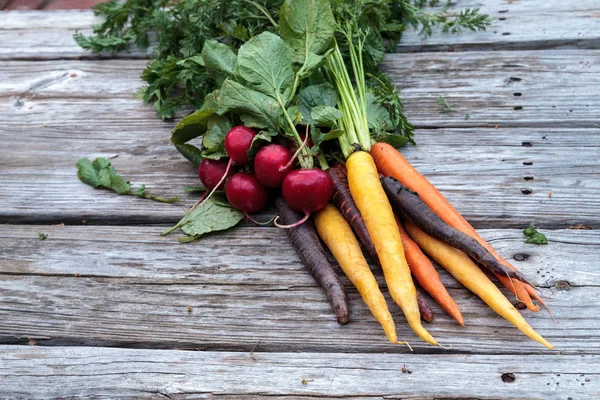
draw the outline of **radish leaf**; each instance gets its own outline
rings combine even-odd
[[[225,79],[233,77],[237,63],[237,57],[230,47],[215,40],[211,39],[206,41],[201,53],[202,59],[207,70],[217,83],[221,84]]]
[[[267,128],[271,130],[277,130],[279,117],[282,112],[277,102],[270,97],[262,93],[250,89],[236,82],[230,80],[226,80],[221,89],[221,97],[224,107],[241,115],[242,120],[246,126],[257,128]]]
[[[177,224],[185,234],[197,239],[203,235],[211,232],[225,230],[238,224],[244,217],[243,213],[229,206],[224,205],[213,198],[211,198],[194,209],[190,212]]]
[[[82,158],[76,162],[78,178],[83,182],[95,188],[104,188],[112,190],[121,195],[131,195],[166,203],[171,203],[179,201],[179,197],[171,198],[162,198],[145,192],[145,185],[134,192],[131,189],[130,183],[117,174],[110,162],[104,158],[97,158],[92,162],[86,158]]]
[[[237,71],[239,75],[243,80],[248,82],[253,88],[274,98],[286,98],[285,91],[294,85],[295,75],[292,67],[294,54],[292,49],[278,36],[269,32],[264,32],[259,35],[252,38],[240,47],[238,54],[238,67]]]
[[[296,59],[303,65],[312,64],[318,59],[318,55],[328,50],[331,46],[333,39],[336,24],[329,0],[286,0],[282,6],[280,14],[280,31],[281,37],[295,49],[297,53]]]

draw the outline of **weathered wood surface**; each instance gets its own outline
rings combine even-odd
[[[356,292],[344,277],[350,300],[352,322],[343,328],[338,326],[321,290],[300,262],[282,232],[274,228],[241,228],[186,245],[179,244],[174,237],[159,237],[163,227],[29,226],[6,225],[0,228],[0,316],[0,343],[26,343],[31,337],[46,345],[82,345],[163,348],[201,348],[213,350],[250,350],[259,340],[263,351],[407,352],[407,348],[388,344],[381,330]],[[559,324],[555,324],[547,312],[533,313],[523,311],[531,324],[564,354],[597,354],[600,350],[600,312],[598,308],[599,262],[597,258],[600,235],[597,231],[548,231],[549,246],[524,245],[522,233],[516,230],[485,230],[481,233],[508,259],[526,259],[513,262],[541,289]],[[434,304],[435,322],[428,327],[434,336],[460,353],[508,354],[547,353],[541,346],[525,337],[443,272],[443,279],[465,314],[466,328],[461,328]],[[398,308],[389,301],[400,337],[409,341],[417,353],[438,352],[422,342],[411,332]],[[48,233],[48,239],[40,242],[37,232]],[[381,272],[377,270],[380,286],[385,287]]]
[[[548,230],[580,224],[600,228],[600,129],[598,88],[600,83],[600,10],[598,1],[563,2],[536,0],[460,0],[458,8],[480,7],[494,18],[489,32],[433,37],[425,41],[408,31],[396,55],[387,56],[385,66],[402,92],[409,118],[416,126],[419,145],[402,151],[474,224],[489,241],[538,285],[560,324],[555,324],[546,312],[522,312],[533,327],[557,346],[550,352],[522,335],[442,271],[442,278],[462,308],[468,325],[461,329],[433,303],[436,319],[428,328],[450,351],[423,345],[407,327],[399,309],[390,302],[380,271],[375,271],[391,306],[399,336],[414,345],[415,353],[389,343],[347,279],[352,322],[343,328],[336,324],[320,289],[302,266],[284,236],[277,229],[244,227],[187,245],[178,244],[175,237],[158,237],[166,224],[175,222],[195,199],[185,195],[181,206],[164,205],[94,190],[76,181],[74,162],[80,157],[110,156],[117,170],[136,184],[146,183],[151,191],[175,196],[196,180],[194,170],[168,143],[172,124],[156,120],[153,110],[132,97],[148,54],[92,55],[78,48],[71,36],[77,29],[87,34],[95,20],[90,12],[0,13],[0,223],[30,223],[117,224],[112,226],[1,225],[0,234],[0,398],[192,398],[249,399],[266,397],[304,400],[335,397],[357,399],[416,398],[590,399],[600,397],[598,362],[600,339],[598,230]],[[551,243],[545,247],[524,244],[520,229],[532,221],[543,228]],[[458,113],[441,115],[437,97],[444,97]],[[503,373],[515,373],[514,383],[502,382]],[[48,240],[39,241],[38,232],[49,233]],[[163,351],[174,348],[199,351]],[[412,374],[400,372],[405,364]]]
[[[405,52],[460,50],[501,50],[555,48],[598,48],[600,44],[600,7],[596,0],[586,0],[574,2],[562,2],[542,0],[513,1],[501,0],[461,0],[451,4],[455,10],[478,7],[491,17],[493,24],[486,32],[464,32],[460,35],[448,35],[436,34],[425,40],[416,32],[411,30],[406,32],[398,50]],[[87,34],[91,33],[90,26],[99,21],[90,11],[21,12],[13,11],[0,13],[0,59],[60,59],[81,57],[102,58],[110,55],[93,55],[80,49],[72,40],[72,34],[77,31]],[[128,54],[117,55],[118,57],[139,58],[147,55],[134,51]]]
[[[443,35],[438,33],[425,40],[413,30],[406,31],[398,50],[406,52],[480,50],[509,50],[563,48],[598,48],[600,44],[600,3],[595,0],[568,1],[528,0],[460,0],[451,2],[451,10],[459,10],[469,8],[479,8],[491,17],[493,24],[484,32],[463,32],[459,35]],[[428,9],[429,12],[435,12],[445,5],[446,1],[440,1],[440,6]]]
[[[547,227],[562,228],[579,224],[597,228],[600,222],[598,187],[600,140],[597,87],[600,82],[599,52],[590,50],[571,51],[468,53],[433,53],[390,56],[385,64],[402,90],[408,114],[417,127],[417,147],[407,146],[402,152],[478,227],[522,227],[532,221]],[[136,184],[145,182],[151,190],[168,195],[180,195],[185,186],[196,182],[192,166],[180,157],[169,142],[169,132],[173,125],[156,119],[153,110],[131,96],[140,84],[138,77],[143,61],[109,60],[100,62],[87,61],[5,62],[0,67],[0,108],[3,118],[0,134],[5,151],[0,162],[0,222],[26,222],[159,223],[176,221],[182,214],[181,207],[146,202],[142,208],[139,200],[96,191],[84,186],[76,180],[74,164],[79,157],[118,156],[113,161],[118,171]],[[443,95],[458,112],[454,114],[442,114],[436,98]],[[195,198],[185,195],[183,205],[191,205]]]
[[[0,382],[0,396],[23,398],[86,398],[185,399],[190,398],[213,399],[245,399],[270,398],[307,400],[321,398],[375,399],[490,398],[555,400],[594,398],[600,396],[600,360],[598,356],[537,355],[527,357],[527,362],[510,356],[440,355],[339,354],[335,353],[260,353],[196,352],[74,347],[41,348],[21,346],[0,346]],[[508,383],[507,375],[514,374],[514,382]]]

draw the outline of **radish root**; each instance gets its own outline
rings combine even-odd
[[[306,212],[303,218],[297,222],[289,225],[282,225],[277,222],[279,218],[277,215],[273,221],[273,223],[276,227],[284,229],[289,229],[294,228],[302,224],[307,221],[310,216],[310,213]]]

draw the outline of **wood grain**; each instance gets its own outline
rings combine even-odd
[[[478,227],[523,227],[532,221],[546,227],[561,228],[579,224],[594,227],[600,226],[597,173],[600,154],[600,134],[597,110],[599,96],[592,95],[600,78],[600,67],[596,51],[574,51],[420,54],[390,56],[385,65],[403,91],[409,117],[417,126],[418,147],[406,147],[402,152]],[[169,142],[169,131],[175,125],[155,119],[153,110],[130,96],[140,84],[138,74],[143,65],[141,61],[108,60],[104,61],[5,62],[0,65],[0,111],[4,117],[0,132],[4,153],[0,163],[0,222],[21,222],[156,223],[174,222],[182,216],[181,207],[158,204],[96,191],[84,186],[76,179],[74,164],[79,157],[118,156],[113,162],[118,171],[137,185],[144,183],[154,192],[172,196],[182,194],[183,187],[197,183],[193,167],[179,156]],[[454,114],[442,114],[436,100],[442,94],[458,112]],[[502,65],[513,65],[504,76],[498,75]],[[185,196],[184,207],[195,201],[193,196]],[[514,111],[515,104],[523,104],[524,110]],[[473,71],[477,71],[478,79],[472,79]],[[432,88],[431,81],[441,82]]]
[[[171,351],[95,348],[0,346],[0,374],[3,384],[0,388],[0,396],[43,399],[92,397],[97,398],[178,399],[196,398],[207,399],[254,399],[263,398],[308,400],[320,398],[377,399],[485,398],[563,400],[577,392],[577,398],[594,398],[600,395],[599,356],[538,355],[524,356],[517,360],[512,356],[428,355],[353,354],[307,353],[298,354],[282,353],[252,353]],[[504,383],[502,376],[511,372],[515,378],[512,383]]]
[[[0,231],[0,317],[3,321],[0,336],[1,343],[27,343],[30,337],[45,345],[84,345],[153,348],[203,348],[213,350],[249,351],[260,339],[262,349],[267,351],[406,352],[406,347],[390,345],[361,299],[345,278],[351,309],[351,323],[345,327],[338,327],[322,292],[300,262],[283,234],[275,228],[241,228],[186,245],[178,244],[175,238],[158,237],[162,227],[71,227],[6,225]],[[564,354],[597,354],[600,349],[598,296],[597,249],[600,239],[599,231],[546,231],[551,244],[541,247],[523,244],[522,233],[512,230],[485,230],[481,233],[506,257],[526,260],[513,262],[539,287],[560,325],[555,324],[547,313],[525,313],[529,322]],[[479,300],[442,272],[444,281],[462,309],[467,326],[461,329],[434,304],[435,320],[427,327],[442,343],[453,345],[453,352],[481,354],[515,354],[544,353],[543,348],[522,335],[507,322],[499,318]],[[417,353],[440,352],[435,348],[421,343],[406,325],[399,309],[394,306],[392,310],[400,338],[408,340]],[[48,240],[39,241],[37,232],[48,233]],[[376,271],[381,286],[385,287],[380,271]]]
[[[563,2],[539,0],[517,1],[493,0],[462,0],[451,5],[451,12],[456,13],[461,9],[478,7],[492,18],[492,25],[484,32],[464,32],[459,35],[442,35],[437,30],[433,36],[425,40],[416,32],[410,29],[405,33],[401,44],[397,50],[403,52],[427,51],[498,50],[520,50],[566,48],[598,48],[600,44],[600,23],[598,17],[600,9],[596,0],[586,0],[575,2]],[[91,33],[90,27],[99,21],[90,11],[19,12],[15,11],[0,13],[0,59],[29,59],[33,60],[50,59],[121,57],[130,58],[148,57],[145,53],[135,51],[118,55],[110,54],[94,55],[79,48],[72,39],[72,34],[77,31],[87,34]],[[435,8],[427,11],[435,12]]]
[[[425,39],[411,28],[406,32],[397,50],[403,52],[428,51],[469,51],[542,49],[565,48],[597,48],[600,44],[600,4],[594,0],[586,0],[574,2],[565,2],[541,0],[462,0],[451,3],[450,13],[456,15],[460,10],[477,8],[491,17],[492,25],[485,31],[475,32],[465,31],[458,35],[442,34],[439,29],[434,29],[434,35]],[[438,7],[424,9],[428,12],[432,13],[440,10],[447,3],[442,1]]]

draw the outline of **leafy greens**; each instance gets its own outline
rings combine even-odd
[[[299,74],[302,78],[324,61],[318,55],[328,46],[329,26],[322,2],[313,3],[307,0],[297,0],[285,6],[283,0],[177,0],[111,0],[93,7],[94,12],[104,20],[94,27],[94,34],[89,37],[77,32],[74,37],[80,46],[93,52],[123,52],[137,48],[145,52],[152,45],[153,55],[141,77],[148,84],[141,89],[140,95],[145,102],[154,106],[159,117],[167,119],[174,117],[177,110],[190,106],[197,109],[203,104],[205,97],[215,90],[231,70],[226,69],[213,76],[213,68],[219,64],[206,63],[206,58],[200,57],[207,41],[212,40],[228,44],[234,51],[252,37],[265,31],[279,32],[286,41],[299,50],[295,61],[304,67]],[[432,35],[434,26],[439,26],[444,33],[457,33],[465,29],[477,31],[484,29],[490,24],[489,16],[479,13],[479,9],[468,9],[454,16],[445,7],[434,13],[425,12],[424,6],[437,6],[438,0],[369,0],[331,0],[333,16],[338,20],[354,18],[369,31],[364,48],[367,72],[373,76],[382,76],[377,67],[386,51],[393,51],[407,26],[420,29],[423,36]],[[307,42],[302,42],[302,32],[317,33]],[[220,54],[218,59],[232,59],[230,55]],[[347,48],[342,40],[340,46],[345,55]],[[205,50],[220,51],[219,47]],[[296,16],[292,21],[288,15]]]

